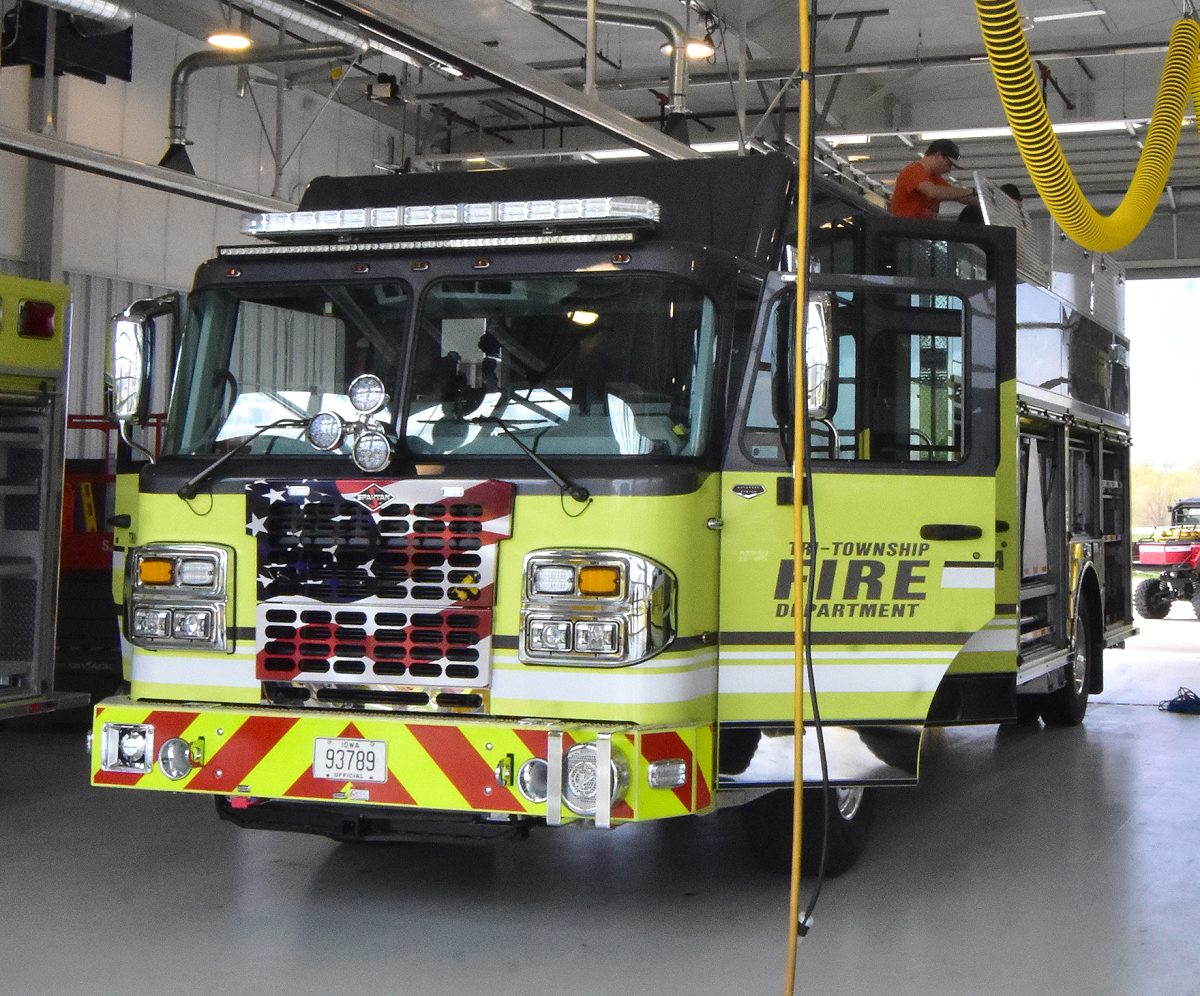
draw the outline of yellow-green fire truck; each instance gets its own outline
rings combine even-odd
[[[114,594],[122,609],[129,693],[95,709],[91,779],[97,785],[210,794],[236,824],[350,837],[522,833],[532,825],[616,824],[711,812],[725,799],[744,804],[752,842],[767,860],[781,858],[790,834],[794,606],[811,614],[811,654],[828,767],[831,864],[844,868],[861,849],[871,786],[915,782],[921,735],[930,724],[996,722],[1039,713],[1049,723],[1076,723],[1102,680],[1102,650],[1130,633],[1125,341],[1089,307],[1019,280],[1015,229],[894,220],[825,181],[815,192],[806,365],[814,404],[806,419],[812,468],[792,475],[795,166],[777,155],[736,159],[316,179],[295,212],[247,217],[256,244],[226,247],[200,268],[186,308],[162,456],[119,479]],[[158,302],[137,302],[116,319],[107,381],[113,410],[128,428],[144,416]],[[791,548],[792,504],[811,495],[815,529],[800,557]],[[825,777],[808,750],[804,783]]]

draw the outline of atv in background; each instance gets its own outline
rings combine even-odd
[[[1172,601],[1181,600],[1190,602],[1196,615],[1200,619],[1200,497],[1180,499],[1171,507],[1171,525],[1155,529],[1150,539],[1136,544],[1135,568],[1161,568],[1160,577],[1144,579],[1135,589],[1134,602],[1138,614],[1147,619],[1161,619],[1167,617]]]

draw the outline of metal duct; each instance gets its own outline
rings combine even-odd
[[[94,21],[106,23],[112,31],[120,31],[131,26],[134,19],[134,11],[113,0],[38,0],[43,6]]]
[[[591,126],[632,146],[654,155],[672,159],[705,158],[703,154],[664,134],[519,62],[475,41],[455,34],[443,25],[433,23],[412,12],[408,4],[402,5],[395,0],[328,0],[329,8],[349,11],[366,26],[401,45],[413,45],[447,63],[471,68],[475,74],[572,116]]]
[[[304,28],[331,40],[342,42],[364,51],[373,50],[419,68],[423,64],[408,53],[342,25],[275,0],[244,0],[248,6],[262,13],[276,17],[297,27]]]
[[[0,150],[161,191],[247,212],[271,212],[292,210],[295,205],[282,200],[261,195],[86,147],[49,136],[0,125]]]
[[[686,92],[688,80],[688,71],[686,49],[687,39],[683,26],[669,15],[655,11],[602,3],[595,3],[595,15],[597,21],[616,25],[656,29],[666,36],[672,47],[670,59],[670,87],[668,112],[680,116],[686,113]],[[508,0],[514,6],[536,15],[586,19],[588,15],[588,4],[574,0]]]
[[[215,51],[203,50],[187,56],[176,67],[171,79],[168,130],[169,148],[160,162],[161,166],[189,173],[195,173],[184,148],[188,143],[186,136],[186,120],[190,77],[196,72],[204,69],[252,63],[264,65],[326,59],[340,59],[361,52],[361,48],[337,42],[327,42],[308,45],[259,48],[238,52]]]

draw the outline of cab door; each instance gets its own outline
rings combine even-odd
[[[996,589],[997,544],[996,477],[1000,432],[997,368],[998,335],[1012,336],[1012,280],[988,269],[989,253],[973,250],[930,275],[929,253],[954,254],[941,225],[942,249],[908,224],[880,242],[875,275],[813,274],[810,293],[827,296],[832,316],[836,375],[828,418],[810,421],[805,495],[791,495],[790,453],[779,431],[779,381],[783,374],[775,350],[778,323],[791,320],[793,290],[781,282],[764,299],[754,353],[726,460],[722,488],[720,715],[722,723],[787,723],[791,717],[794,605],[807,605],[797,583],[811,576],[810,635],[820,715],[828,722],[887,724],[923,723],[948,670],[1011,671],[1015,664],[1015,619],[998,619]],[[792,501],[805,501],[813,499],[805,511],[805,550],[792,550]]]

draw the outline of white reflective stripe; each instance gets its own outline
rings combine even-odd
[[[612,752],[611,741],[611,733],[601,732],[596,735],[595,741],[597,773],[595,827],[605,829],[611,828],[611,797],[612,789],[611,780],[612,776],[611,767]]]
[[[904,661],[921,659],[948,660],[956,656],[958,650],[932,651],[880,651],[863,649],[858,651],[827,651],[815,650],[811,653],[814,659],[833,660],[887,660],[891,659]],[[743,651],[724,653],[720,656],[724,660],[794,660],[794,651]]]
[[[561,731],[550,731],[547,735],[547,785],[546,822],[548,826],[559,826],[562,822],[562,805],[564,752],[563,735]]]
[[[680,703],[715,694],[717,689],[717,670],[715,665],[683,672],[662,674],[644,673],[628,669],[609,669],[602,673],[585,672],[569,667],[562,667],[552,672],[546,668],[499,669],[493,670],[492,693],[494,698],[547,702],[552,701],[582,701],[611,704],[646,705]]]
[[[986,589],[994,587],[994,567],[990,565],[975,567],[944,566],[942,572],[941,584],[942,588],[975,589]]]
[[[963,652],[990,651],[1015,651],[1017,647],[1017,627],[1013,625],[1006,625],[1002,627],[989,628],[981,630],[972,635],[963,647]]]
[[[205,658],[189,656],[174,656],[157,653],[143,655],[135,652],[132,663],[131,674],[132,681],[171,685],[212,686],[256,688],[261,684],[256,676],[255,657],[239,657]]]
[[[841,692],[892,693],[935,692],[947,668],[942,664],[891,664],[846,666],[814,665],[817,694]],[[794,669],[783,665],[763,665],[732,668],[722,671],[719,694],[764,694],[791,693],[794,688]]]
[[[628,670],[640,673],[654,673],[681,672],[699,670],[714,666],[718,651],[714,648],[694,655],[670,657],[656,657],[644,662],[619,670]],[[493,670],[523,670],[529,666],[521,662],[514,651],[501,651],[492,653]]]

